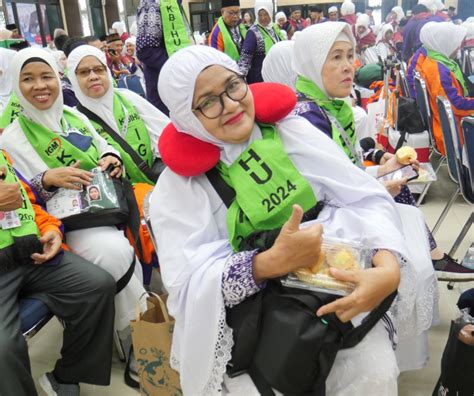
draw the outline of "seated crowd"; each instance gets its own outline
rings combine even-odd
[[[396,395],[398,373],[423,367],[428,358],[428,330],[439,321],[437,280],[474,280],[474,271],[461,265],[438,247],[407,184],[409,179],[376,180],[407,165],[418,171],[420,163],[412,154],[404,156],[381,151],[364,161],[360,139],[376,137],[354,81],[355,72],[368,64],[371,51],[382,64],[395,63],[407,69],[407,79],[413,95],[415,74],[426,81],[436,150],[445,153],[436,98],[441,95],[450,101],[458,126],[462,117],[474,115],[474,89],[459,63],[458,54],[473,38],[474,22],[453,23],[440,0],[420,0],[409,17],[401,7],[394,7],[381,26],[376,25],[370,8],[358,16],[351,0],[329,8],[326,17],[322,8],[312,7],[306,20],[299,7],[274,15],[265,5],[255,4],[255,23],[250,12],[241,21],[239,0],[223,0],[221,14],[204,45],[197,45],[177,0],[165,6],[177,16],[175,31],[165,19],[159,2],[141,1],[137,11],[138,23],[128,35],[122,22],[113,23],[113,33],[105,37],[67,37],[64,31],[55,32],[55,50],[40,48],[0,48],[0,339],[1,395],[37,395],[31,374],[27,343],[21,332],[20,300],[27,296],[41,301],[65,325],[60,360],[38,380],[47,395],[80,395],[79,383],[110,385],[113,340],[125,355],[127,370],[134,377],[126,383],[138,387],[138,366],[131,340],[130,321],[135,318],[137,302],[146,291],[152,269],[158,267],[168,296],[167,307],[175,322],[169,362],[179,374],[183,395],[258,395],[266,387],[273,394]],[[324,272],[333,282],[354,286],[343,297],[319,290],[320,302],[310,306],[307,328],[297,320],[295,304],[280,310],[275,301],[312,299],[316,294],[283,285],[294,274],[305,274],[330,258],[326,244],[333,239],[364,247],[370,264],[363,270],[344,264]],[[293,328],[283,340],[304,360],[323,341],[310,329],[329,328],[342,334],[350,323],[359,334],[349,346],[327,337],[318,354],[320,373],[309,372],[306,390],[294,370],[273,369],[281,359],[278,332]],[[111,213],[121,199],[128,201],[127,218]],[[155,240],[144,225],[144,199],[150,203],[149,217]],[[281,314],[291,324],[272,327]],[[259,329],[247,338],[244,327]],[[260,354],[275,355],[274,362],[268,357],[263,364]],[[11,39],[11,32],[0,31],[1,38]],[[179,46],[170,34],[179,34]],[[473,336],[463,334],[466,344]]]

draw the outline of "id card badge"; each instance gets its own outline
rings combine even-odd
[[[21,226],[21,222],[17,212],[15,211],[8,211],[4,212],[0,212],[0,223],[3,230],[6,230],[16,228]]]

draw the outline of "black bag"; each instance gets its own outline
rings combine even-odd
[[[432,396],[471,396],[474,392],[474,346],[468,345],[458,339],[459,331],[464,327],[464,323],[456,323],[452,320],[450,329],[449,336],[441,361],[441,375]]]
[[[325,382],[334,362],[337,352],[342,348],[349,348],[358,344],[390,307],[396,295],[395,291],[366,317],[361,325],[355,328],[350,323],[342,323],[333,313],[320,318],[315,315],[318,308],[339,298],[334,295],[284,287],[277,281],[268,281],[265,288],[226,312],[227,321],[233,332],[234,343],[231,361],[228,368],[228,376],[235,377],[247,371],[262,396],[274,396],[273,387],[286,395],[304,395],[325,396]],[[280,230],[270,230],[252,234],[243,240],[239,248],[246,250],[258,247],[260,251],[271,248]],[[217,169],[213,168],[206,173],[210,182],[228,208],[235,197],[235,191],[224,182]],[[316,219],[323,206],[319,204],[305,213],[305,221]]]
[[[400,132],[400,137],[395,148],[396,151],[403,146],[407,134],[416,134],[421,133],[428,129],[424,122],[419,108],[414,98],[398,97],[397,102],[397,128]]]
[[[66,231],[71,231],[89,228],[127,224],[130,216],[130,205],[132,205],[135,200],[135,205],[137,205],[133,194],[133,189],[129,181],[115,178],[112,179],[119,206],[118,208],[110,209],[102,209],[98,211],[82,213],[74,215],[61,219]]]
[[[159,177],[165,168],[163,161],[159,158],[156,159],[151,167],[144,161],[130,145],[103,120],[97,115],[80,104],[76,108],[91,120],[99,124],[130,157],[137,166],[150,181],[156,183]]]

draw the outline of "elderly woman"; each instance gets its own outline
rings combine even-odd
[[[420,33],[420,38],[427,55],[423,61],[418,61],[416,68],[425,80],[429,94],[429,100],[432,117],[432,128],[437,149],[445,155],[445,149],[439,113],[436,100],[438,96],[446,97],[450,102],[460,132],[460,122],[462,117],[474,114],[474,98],[469,96],[468,88],[460,67],[456,61],[457,54],[467,33],[467,29],[462,26],[455,25],[450,22],[430,22],[423,26]]]
[[[112,177],[119,177],[123,169],[119,153],[100,136],[86,118],[73,109],[63,105],[61,87],[54,59],[42,49],[30,48],[20,51],[14,58],[12,64],[13,89],[23,109],[17,120],[4,130],[0,140],[0,147],[8,151],[18,171],[28,179],[32,179],[34,185],[43,190],[43,199],[47,201],[55,197],[48,191],[56,187],[79,190],[91,184],[92,178],[91,168],[99,167],[104,170],[113,166]],[[134,251],[122,231],[112,226],[104,226],[66,232],[66,240],[69,247],[76,253],[107,271],[118,281],[131,269],[134,262]],[[135,273],[131,274],[129,282],[115,298],[115,330],[122,330],[128,328],[129,322],[134,316],[136,301],[144,291],[141,280],[141,269],[135,265]]]
[[[251,27],[248,31],[242,46],[240,59],[238,64],[242,74],[246,77],[248,83],[262,82],[263,80],[261,73],[262,63],[266,55],[273,45],[278,42],[284,40],[284,38],[278,26],[272,22],[271,14],[267,8],[262,6],[256,9],[257,23]]]
[[[279,11],[281,12],[276,13],[275,18],[276,23],[278,27],[286,39],[291,40],[294,30],[292,26],[288,20],[286,15],[283,11]]]
[[[355,35],[357,43],[357,49],[358,53],[362,52],[365,49],[372,46],[376,44],[376,36],[370,27],[370,17],[366,14],[361,14],[357,19],[355,26]]]
[[[140,183],[155,184],[156,180],[151,180],[144,170],[125,149],[117,135],[127,143],[146,164],[150,169],[159,157],[157,142],[162,130],[169,121],[167,117],[147,101],[134,92],[124,89],[114,89],[112,76],[106,66],[106,59],[103,52],[92,46],[83,45],[72,51],[68,59],[68,68],[70,72],[70,79],[75,93],[80,103],[77,109],[86,115],[100,135],[119,152],[123,161],[126,175],[132,183]]]
[[[282,276],[317,259],[321,234],[366,242],[370,248],[379,249],[373,258],[373,268],[355,273],[332,272],[339,279],[352,279],[357,285],[353,293],[319,309],[317,315],[335,312],[341,320],[348,321],[380,304],[398,286],[400,261],[404,254],[403,238],[398,230],[401,225],[392,200],[379,183],[355,167],[338,147],[319,130],[300,117],[288,116],[271,126],[256,123],[256,102],[234,62],[224,54],[206,47],[189,47],[175,54],[163,68],[159,83],[159,91],[165,99],[175,131],[174,137],[182,142],[177,145],[163,134],[160,140],[160,151],[169,168],[164,171],[152,197],[151,219],[156,235],[164,284],[169,293],[168,307],[176,322],[173,338],[171,363],[179,372],[184,394],[211,395],[223,390],[237,394],[256,394],[255,388],[246,375],[231,379],[225,375],[226,367],[232,356],[232,333],[226,321],[226,309],[235,306],[266,287],[266,281]],[[379,322],[356,347],[339,352],[326,384],[327,395],[374,394],[395,395],[397,391],[396,379],[398,372],[388,334]],[[260,157],[270,173],[280,180],[296,180],[301,194],[291,195],[270,213],[260,203],[270,192],[267,185],[257,184],[253,166],[236,179],[233,172],[246,166],[243,158],[251,154]],[[282,227],[273,245],[266,251],[240,249],[240,241],[251,233]],[[215,165],[214,169],[236,193],[236,198],[228,210],[204,173]],[[318,200],[326,202],[316,221],[306,224],[304,230],[298,229],[303,215]],[[281,100],[266,96],[269,111]],[[189,155],[196,142],[206,148]],[[182,148],[188,155],[179,155]],[[213,153],[210,159],[204,151]]]
[[[299,100],[294,113],[305,118],[313,125],[323,131],[335,141],[351,160],[357,163],[358,147],[356,136],[359,126],[357,120],[357,112],[345,99],[350,95],[354,70],[353,62],[355,49],[355,41],[348,24],[338,22],[326,22],[326,23],[309,27],[296,39],[292,55],[294,72],[297,76],[296,88]],[[436,279],[428,251],[437,247],[435,241],[431,238],[429,248],[422,216],[417,210],[397,205],[397,210],[419,213],[408,213],[414,222],[413,229],[422,230],[419,234],[409,239],[416,240],[417,247],[410,250],[412,257],[410,266],[406,266],[400,290],[404,290],[404,296],[398,301],[403,301],[405,308],[401,310],[397,309],[397,325],[401,337],[407,338],[420,335],[430,327],[434,309]],[[396,202],[413,204],[413,198],[405,185],[407,180],[389,181],[385,183],[387,190],[396,198]],[[400,167],[395,156],[386,155],[383,166],[367,168],[367,172],[375,176],[380,176]],[[420,367],[420,363],[426,356],[427,350],[421,350],[420,355],[408,361],[403,353],[401,369]],[[417,278],[421,285],[418,289],[426,291],[415,297],[413,281],[418,277],[413,272],[422,274]],[[415,315],[421,305],[428,316]],[[321,42],[324,37],[324,46],[312,47],[310,43]],[[417,258],[412,255],[417,251],[421,254]],[[270,52],[269,61],[275,58]],[[411,223],[404,218],[404,225]],[[443,258],[442,254],[432,258]],[[406,236],[411,231],[407,229]],[[412,264],[416,262],[416,269]]]
[[[397,54],[397,50],[395,44],[393,40],[394,32],[394,27],[388,23],[383,25],[381,30],[378,36],[376,45],[377,53],[381,58],[382,60],[386,60],[387,58]]]

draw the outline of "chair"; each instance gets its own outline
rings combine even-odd
[[[444,218],[460,192],[462,196],[470,205],[474,204],[474,192],[473,188],[474,172],[474,117],[464,117],[461,123],[462,127],[461,131],[464,141],[464,146],[461,145],[456,122],[452,111],[450,102],[446,99],[442,100],[439,98],[438,104],[440,108],[440,115],[443,128],[443,135],[445,128],[444,123],[451,133],[451,138],[448,145],[445,137],[446,150],[451,150],[450,155],[454,156],[459,185],[453,198],[448,203],[443,211]],[[474,215],[472,211],[466,222],[448,254],[451,256],[456,252],[459,246],[467,234],[474,220]],[[439,226],[440,218],[435,226]]]
[[[19,312],[21,324],[21,330],[23,335],[26,339],[30,339],[34,335],[54,316],[46,305],[41,300],[34,298],[22,298],[19,302]]]

